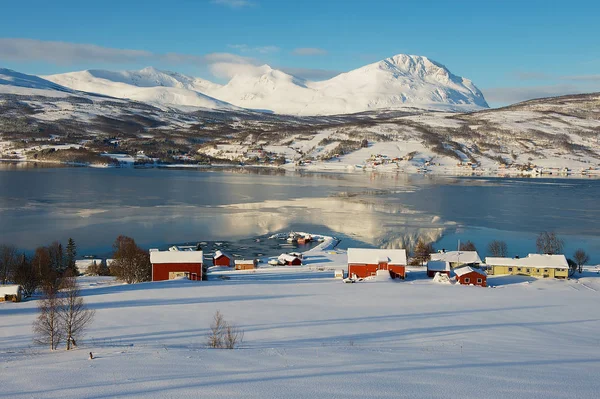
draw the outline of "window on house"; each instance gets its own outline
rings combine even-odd
[[[482,283],[482,279],[480,278],[478,278],[477,281],[478,284],[481,284]]]
[[[530,269],[528,267],[526,270],[527,273],[530,273]]]
[[[544,272],[547,273],[548,273],[548,269],[544,269]]]
[[[513,270],[512,266],[511,268],[510,266],[508,269],[509,272],[512,272]]]
[[[518,268],[517,271],[520,272],[522,271],[522,268]]]
[[[470,278],[465,278],[464,281],[466,284],[470,283]]]

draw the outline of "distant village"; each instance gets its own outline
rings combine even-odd
[[[211,279],[228,279],[237,273],[254,273],[264,271],[280,272],[306,269],[332,272],[332,277],[347,283],[355,283],[386,280],[404,280],[411,274],[409,279],[426,278],[441,284],[455,284],[488,287],[488,276],[508,275],[541,278],[567,279],[590,258],[581,249],[574,256],[576,262],[559,253],[529,254],[524,257],[491,256],[482,261],[472,242],[456,251],[434,250],[432,245],[420,241],[410,254],[404,249],[349,248],[345,251],[336,248],[340,241],[333,237],[304,233],[291,232],[272,235],[270,239],[285,240],[290,247],[293,243],[297,249],[310,242],[318,245],[306,251],[283,252],[278,256],[260,259],[243,256],[239,254],[232,255],[221,249],[206,254],[200,246],[172,246],[166,250],[152,249],[146,251],[136,246],[134,240],[128,237],[118,237],[116,246],[133,255],[133,271],[127,271],[127,262],[119,252],[115,252],[116,259],[106,259],[90,257],[74,261],[75,270],[81,275],[112,275],[127,283],[184,279],[200,281]],[[9,285],[5,279],[5,284],[0,286],[0,301],[20,301],[24,295],[19,284]],[[29,264],[32,269],[41,261],[35,258],[43,255],[43,247],[38,249]],[[561,247],[560,242],[553,234],[543,233],[541,237],[547,239]],[[500,250],[495,252],[502,254],[506,252],[506,244],[502,242],[493,242]],[[50,249],[50,254],[57,252],[57,242]],[[556,248],[549,248],[548,252],[556,252]]]

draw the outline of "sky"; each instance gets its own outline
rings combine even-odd
[[[508,0],[418,1],[404,0],[173,0],[169,1],[107,0],[90,2],[78,0],[41,0],[11,1],[0,5],[0,66],[31,74],[42,75],[89,69],[139,69],[148,66],[179,72],[223,83],[233,75],[253,65],[265,64],[311,80],[321,80],[399,54],[423,55],[445,65],[453,73],[470,79],[482,90],[490,106],[499,106],[533,98],[565,94],[600,91],[600,1]]]

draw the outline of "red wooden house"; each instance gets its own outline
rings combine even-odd
[[[393,278],[398,277],[404,280],[406,273],[406,267],[407,261],[405,249],[367,249],[349,248],[347,253],[348,257],[348,276],[355,275],[362,278],[376,275],[378,270],[388,270]]]
[[[486,283],[487,276],[485,272],[481,270],[473,268],[469,266],[465,266],[454,270],[456,277],[457,282],[464,285],[473,285],[485,287],[487,286],[487,281]]]
[[[169,280],[181,277],[186,277],[191,280],[203,280],[203,251],[166,251],[150,250],[150,259],[152,266],[152,281],[158,281]]]
[[[232,257],[228,255],[219,250],[216,250],[213,256],[213,265],[216,266],[221,266],[230,267],[232,263]]]
[[[291,266],[298,266],[302,264],[302,261],[298,256],[289,254],[283,254],[278,257],[278,262],[281,264]]]

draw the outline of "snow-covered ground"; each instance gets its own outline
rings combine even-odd
[[[84,343],[76,350],[54,352],[31,346],[31,325],[36,315],[36,301],[0,304],[0,376],[3,396],[14,398],[202,397],[269,398],[386,398],[409,397],[488,398],[595,398],[600,388],[599,306],[600,276],[592,267],[578,280],[539,280],[523,277],[489,276],[488,283],[495,288],[437,284],[426,278],[423,270],[412,269],[405,281],[383,281],[346,284],[333,278],[333,271],[317,271],[319,265],[328,269],[343,266],[345,257],[325,244],[304,255],[320,261],[301,267],[229,272],[227,280],[216,278],[206,282],[176,281],[123,285],[105,277],[81,278],[85,300],[97,315]],[[244,343],[238,350],[217,350],[205,348],[209,325],[216,309],[245,331]],[[91,350],[95,359],[87,359]]]

